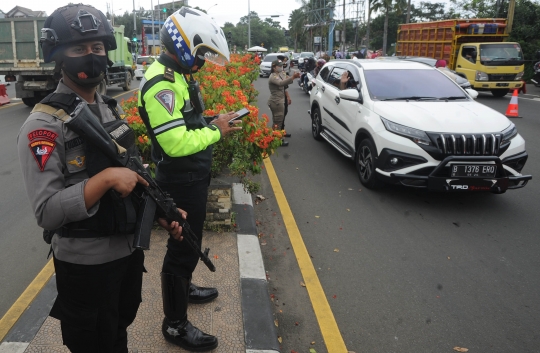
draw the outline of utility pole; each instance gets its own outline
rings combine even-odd
[[[153,6],[153,0],[151,0],[152,16],[151,14],[152,26],[152,55],[156,55],[155,50],[155,39],[154,22],[154,14],[155,10]]]
[[[411,0],[408,0],[407,10],[406,23],[409,23],[410,21],[410,12],[411,4]]]
[[[345,0],[343,0],[343,21],[342,38],[342,45],[343,47],[342,52],[344,58],[345,56],[345,50],[346,32],[346,15]]]
[[[334,13],[333,14],[334,9],[332,5],[330,6],[329,7],[329,19],[330,21],[328,39],[328,55],[331,56],[334,43],[333,42],[334,28],[335,30],[335,23],[333,19]]]
[[[248,49],[251,48],[251,39],[250,22],[250,0],[248,0]]]

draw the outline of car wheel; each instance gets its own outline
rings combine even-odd
[[[509,89],[492,89],[491,92],[495,97],[504,97],[509,91]]]
[[[322,122],[319,108],[315,107],[313,110],[312,117],[312,134],[314,139],[320,141],[324,139],[321,135],[322,131]]]
[[[361,141],[357,148],[355,162],[356,160],[356,167],[358,174],[360,180],[363,185],[371,189],[376,189],[381,183],[377,178],[375,167],[375,162],[377,158],[377,152],[374,143],[368,138]]]

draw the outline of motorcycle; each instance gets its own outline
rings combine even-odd
[[[532,78],[531,77],[531,82],[533,82],[536,87],[540,87],[540,61],[539,61],[535,63],[533,67],[534,71],[534,74]],[[536,59],[539,60],[540,60],[540,49],[536,54]]]
[[[315,78],[314,73],[312,70],[311,72],[307,72],[304,77],[303,87],[302,85],[303,91],[307,94],[311,94],[311,90],[314,86],[314,80]]]

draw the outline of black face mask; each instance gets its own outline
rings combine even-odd
[[[96,87],[104,79],[106,72],[108,60],[108,56],[104,55],[89,54],[81,57],[69,57],[65,56],[63,62],[63,71],[73,82],[83,87]]]

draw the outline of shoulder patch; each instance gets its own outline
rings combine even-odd
[[[173,83],[175,82],[174,70],[170,68],[166,67],[165,66],[164,79]]]
[[[175,105],[175,96],[173,91],[169,90],[160,90],[155,96],[156,100],[160,102],[163,107],[168,111],[170,115],[173,115],[173,113]]]
[[[27,136],[30,142],[29,147],[40,170],[40,171],[44,171],[45,166],[56,146],[56,142],[55,141],[59,134],[45,129],[38,129],[30,132]]]

